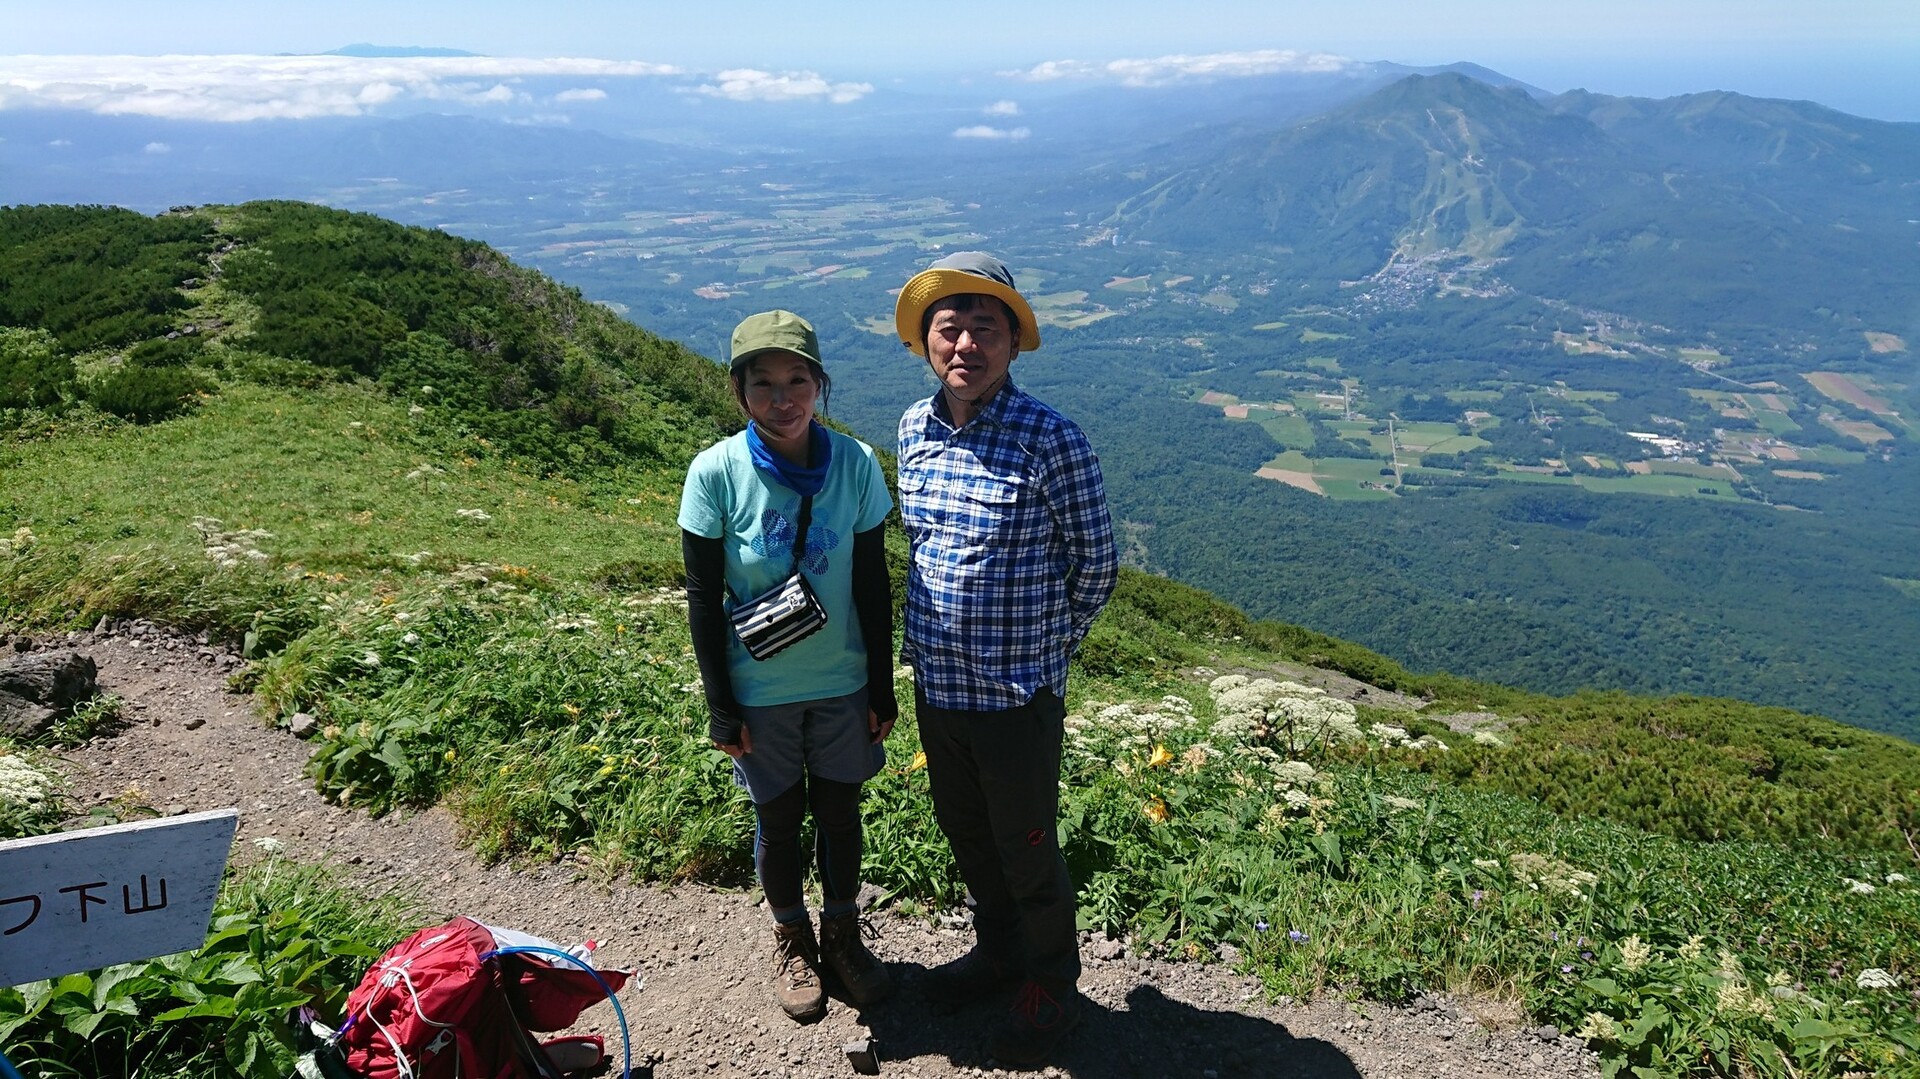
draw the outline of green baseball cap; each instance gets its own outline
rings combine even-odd
[[[807,320],[792,312],[778,309],[750,315],[738,324],[732,334],[730,369],[737,369],[759,354],[774,351],[790,352],[815,363],[820,363],[818,339],[814,328]]]

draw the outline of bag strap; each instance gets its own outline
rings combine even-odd
[[[799,573],[804,552],[807,533],[810,526],[812,495],[804,495],[802,499],[796,527],[796,532],[792,550],[794,558],[794,572]]]
[[[796,533],[792,548],[793,560],[793,573],[800,573],[800,563],[804,553],[806,536],[811,523],[811,505],[813,495],[804,495],[796,521]],[[726,592],[738,604],[739,598],[730,585],[722,583]]]

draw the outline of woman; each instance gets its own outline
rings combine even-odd
[[[802,1022],[821,1016],[827,1004],[818,968],[830,969],[856,1004],[872,1003],[888,993],[891,978],[863,943],[857,905],[861,860],[860,786],[885,763],[883,744],[898,715],[893,689],[892,606],[881,528],[893,505],[871,447],[816,423],[814,413],[831,392],[812,325],[791,312],[776,310],[749,316],[733,331],[730,368],[735,397],[749,421],[746,430],[701,452],[690,466],[680,512],[692,638],[709,710],[709,736],[733,760],[735,781],[747,789],[756,812],[755,866],[774,921],[776,996],[785,1013]],[[764,659],[755,659],[735,632],[728,611],[781,585],[796,572],[804,576],[826,613],[825,626]],[[803,896],[802,822],[809,808],[813,814],[823,911],[817,940]]]

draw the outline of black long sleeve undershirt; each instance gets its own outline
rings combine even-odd
[[[743,719],[731,683],[728,654],[732,631],[725,612],[724,546],[721,539],[703,537],[682,529],[682,541],[691,636],[709,713],[709,737],[722,746],[739,743]],[[866,644],[869,705],[883,723],[897,719],[898,707],[894,694],[892,599],[884,552],[883,525],[854,536],[852,580],[854,614]]]
[[[883,724],[895,721],[899,711],[894,692],[893,627],[893,604],[884,548],[883,525],[855,535],[852,585],[853,603],[866,650],[869,706]]]
[[[743,722],[731,684],[727,652],[732,630],[725,613],[724,547],[721,539],[704,537],[682,529],[682,543],[691,638],[709,712],[709,737],[723,746],[738,743]]]

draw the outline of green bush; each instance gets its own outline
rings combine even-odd
[[[188,369],[177,367],[148,368],[127,364],[110,374],[87,390],[87,398],[100,410],[137,422],[155,422],[176,415],[192,406],[197,395],[212,390],[212,383],[205,376]]]
[[[62,353],[52,335],[43,330],[32,330],[0,326],[0,409],[22,409],[46,407],[60,403],[71,390],[75,377],[74,365],[69,357]]]

